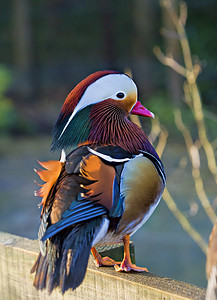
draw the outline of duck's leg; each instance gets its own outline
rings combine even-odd
[[[99,254],[95,248],[96,247],[92,247],[91,250],[91,252],[94,258],[94,261],[97,267],[104,266],[113,266],[117,265],[122,263],[121,262],[117,262],[112,259],[108,257],[104,257],[102,258],[100,254]]]
[[[123,240],[124,244],[124,258],[120,265],[121,266],[116,265],[114,266],[116,271],[120,272],[123,271],[128,272],[132,270],[134,271],[141,272],[148,272],[147,268],[145,268],[139,267],[134,264],[132,264],[130,256],[129,243],[130,245],[130,235],[126,235]]]

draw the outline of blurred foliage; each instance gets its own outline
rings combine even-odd
[[[176,107],[175,105],[165,92],[160,91],[150,98],[144,105],[152,111],[159,120],[162,125],[170,130],[170,135],[174,138],[180,139],[180,133],[177,128],[174,121],[174,110]],[[187,127],[191,129],[193,136],[196,137],[197,135],[197,128],[193,117],[192,112],[188,105],[184,103],[181,104],[180,110],[183,116],[183,120]],[[205,106],[204,110],[204,114],[206,126],[211,139],[212,140],[216,138],[216,132],[217,120],[216,115],[209,111],[209,107]]]
[[[156,113],[156,115],[160,114],[161,121],[167,125],[175,127],[173,121],[173,100],[165,93],[168,83],[167,69],[162,67],[153,55],[152,50],[155,45],[163,46],[165,39],[159,34],[163,21],[162,12],[158,0],[133,1],[129,0],[85,0],[81,1],[71,0],[31,0],[22,2],[26,5],[27,17],[19,19],[27,20],[28,33],[18,35],[18,11],[14,1],[0,1],[0,53],[1,61],[15,76],[13,82],[7,72],[3,71],[0,87],[0,114],[1,118],[0,125],[1,131],[23,130],[23,133],[41,130],[53,123],[52,114],[46,114],[45,100],[58,110],[63,102],[64,98],[73,86],[90,73],[100,69],[112,68],[122,71],[126,66],[132,69],[134,76],[143,99],[147,101],[150,97],[149,104],[143,103]],[[216,0],[199,1],[187,0],[189,15],[186,28],[195,62],[200,60],[203,69],[198,78],[198,82],[205,105],[213,112],[217,112],[216,100],[217,96],[216,82],[217,78],[217,40],[213,38],[216,34],[217,22],[216,13],[217,5]],[[22,62],[18,55],[22,49],[17,50],[18,41],[20,37],[29,45],[29,60]],[[7,99],[4,95],[8,88],[12,92]],[[20,114],[23,104],[27,110]],[[28,94],[25,89],[24,85],[28,85]],[[188,110],[184,114],[188,120]],[[211,128],[213,122],[208,121]],[[30,113],[30,105],[33,112]],[[18,120],[18,126],[14,125]],[[28,57],[23,54],[22,58]],[[11,115],[9,119],[5,116]]]
[[[17,118],[16,111],[13,104],[12,100],[1,95],[0,96],[0,130],[1,134],[8,133],[16,124]]]
[[[2,95],[9,87],[11,83],[11,74],[9,70],[3,65],[0,65],[0,94]]]
[[[6,91],[9,87],[11,83],[11,74],[9,70],[4,66],[0,64],[0,133],[3,134],[8,133],[12,128],[16,126],[17,122],[17,115],[15,107],[12,100],[7,97],[4,95]]]
[[[175,125],[174,120],[174,112],[175,106],[171,99],[169,99],[167,94],[162,92],[159,92],[159,93],[150,98],[147,105],[146,106],[151,108],[152,111],[159,120],[162,125],[170,129],[170,134],[174,135],[175,137],[178,132],[178,131]],[[195,125],[192,117],[192,113],[187,105],[182,105],[181,108],[180,108],[183,114],[183,118],[188,127],[195,127]]]
[[[156,117],[159,118],[161,124],[167,127],[170,127],[174,125],[174,118],[173,114],[174,108],[172,103],[173,102],[169,100],[168,97],[165,92],[158,92],[160,93],[156,93],[153,97],[151,97],[145,105],[146,107],[150,107],[152,112],[153,112]]]
[[[34,133],[36,130],[35,126],[24,118],[25,117],[21,116],[15,104],[14,100],[6,96],[5,95],[7,91],[11,85],[12,81],[12,75],[8,68],[3,65],[0,65],[0,136],[11,134],[25,134]]]
[[[186,25],[186,29],[194,60],[196,61],[199,59],[201,62],[203,70],[201,74],[198,78],[198,82],[203,98],[204,102],[212,109],[217,112],[215,103],[216,103],[217,92],[216,88],[217,72],[217,41],[214,37],[216,36],[217,20],[216,14],[217,8],[217,4],[216,0],[212,0],[204,1],[201,0],[197,1],[191,0],[187,0],[188,10],[188,20]]]

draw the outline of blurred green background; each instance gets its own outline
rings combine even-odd
[[[129,67],[132,71],[134,79],[138,86],[140,101],[159,117],[160,121],[169,131],[168,143],[163,159],[168,177],[168,187],[173,194],[177,204],[207,241],[212,225],[198,205],[198,212],[192,216],[190,212],[193,204],[197,202],[188,162],[184,171],[178,171],[180,157],[186,157],[186,152],[181,135],[174,127],[173,107],[181,107],[188,126],[194,128],[191,114],[183,103],[182,78],[161,64],[153,54],[153,47],[157,45],[165,49],[171,49],[176,59],[182,64],[180,46],[167,13],[159,4],[159,0],[84,0],[80,1],[70,0],[13,0],[0,2],[0,230],[33,238],[37,237],[40,212],[36,205],[41,201],[33,196],[33,191],[38,188],[33,181],[37,179],[32,169],[37,165],[37,160],[46,160],[58,158],[59,154],[49,152],[51,140],[51,130],[66,96],[77,83],[92,72],[105,69],[113,69],[122,71]],[[206,285],[205,272],[205,256],[198,247],[182,229],[179,224],[162,201],[153,216],[132,238],[136,244],[136,264],[146,266],[151,272],[204,286]],[[197,79],[203,100],[207,126],[211,141],[216,139],[217,55],[217,4],[215,0],[188,0],[188,18],[186,27],[194,62],[200,61],[202,72]],[[203,174],[210,201],[216,207],[216,186],[210,183],[208,171],[204,169]],[[142,119],[144,130],[148,133],[151,126],[150,120]]]

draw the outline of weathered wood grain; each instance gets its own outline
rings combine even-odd
[[[126,300],[157,299],[162,300],[201,299],[205,299],[205,289],[185,283],[162,277],[149,273],[116,273],[113,268],[96,268],[93,262],[92,258],[90,258],[85,279],[81,286],[73,292],[69,291],[63,297],[57,289],[50,295],[45,291],[40,292],[36,291],[32,284],[34,275],[30,274],[30,270],[36,258],[39,249],[37,241],[5,233],[0,233],[0,300],[21,300],[30,299],[57,300],[62,299],[66,300],[71,299],[83,299],[87,300],[92,299],[96,300],[111,299]],[[106,249],[100,249],[105,253]]]

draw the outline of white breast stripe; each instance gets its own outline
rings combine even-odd
[[[88,147],[87,147],[90,152],[95,155],[109,162],[118,162],[116,163],[122,162],[126,162],[130,160],[132,158],[117,159],[113,158],[108,155],[103,154],[92,149]]]
[[[63,164],[66,160],[66,153],[64,149],[62,149],[61,153],[60,162],[63,162]]]

